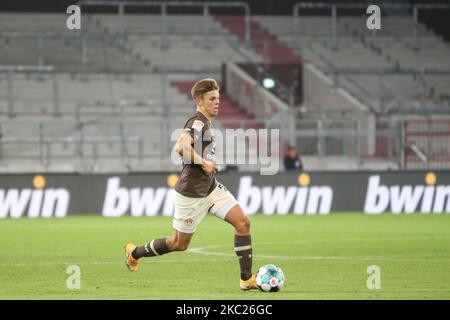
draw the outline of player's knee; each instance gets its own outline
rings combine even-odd
[[[244,222],[244,228],[248,231],[246,232],[250,232],[251,223],[249,218],[245,217]]]
[[[246,217],[243,218],[243,219],[239,221],[238,226],[237,224],[236,229],[239,233],[243,234],[246,234],[250,232],[250,228],[251,224],[250,220]]]

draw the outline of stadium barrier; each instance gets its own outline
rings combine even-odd
[[[402,155],[405,169],[422,169],[427,166],[431,166],[435,168],[442,168],[449,162],[450,156],[450,119],[438,118],[433,119],[429,117],[426,119],[412,119],[405,121],[403,130],[405,147]]]
[[[344,10],[359,9],[365,14],[369,4],[364,3],[334,3],[312,2],[299,2],[293,6],[293,33],[297,41],[293,42],[294,46],[298,41],[300,26],[299,21],[301,12],[312,9],[326,9],[331,10],[331,45],[334,49],[338,47],[337,43],[338,33],[337,23],[338,19],[338,9]],[[425,3],[417,3],[413,4],[405,3],[383,3],[381,8],[391,10],[398,10],[398,12],[408,13],[412,12],[412,18],[414,22],[413,36],[415,49],[419,48],[419,11],[432,10],[446,10],[450,9],[450,5],[446,3],[435,3],[431,4]],[[373,37],[376,37],[376,33],[373,33]]]
[[[209,45],[208,44],[211,26],[208,20],[211,8],[231,9],[231,8],[243,10],[245,25],[245,42],[248,48],[250,46],[251,38],[250,18],[251,12],[250,7],[246,2],[230,1],[225,3],[221,2],[204,2],[182,1],[169,1],[165,2],[149,1],[100,1],[83,0],[76,2],[82,9],[103,6],[117,8],[117,17],[120,34],[125,35],[126,33],[126,27],[124,22],[124,18],[126,13],[125,9],[128,7],[154,7],[159,9],[160,13],[160,26],[161,48],[169,48],[168,35],[169,24],[167,20],[168,12],[169,7],[187,8],[191,9],[196,7],[201,9],[203,24],[203,46],[208,49]]]
[[[223,172],[218,174],[218,178],[235,196],[247,214],[282,215],[325,215],[351,211],[375,215],[384,213],[401,214],[421,213],[426,214],[450,213],[450,171],[413,171],[379,172],[375,171],[341,172],[284,172],[274,176],[264,176],[257,174],[238,172]],[[172,196],[178,175],[171,173],[150,173],[146,174],[102,174],[92,175],[64,174],[34,175],[30,174],[16,175],[1,175],[0,196],[0,218],[46,218],[55,217],[62,218],[70,215],[101,215],[105,217],[119,217],[129,215],[134,217],[171,216],[174,210]]]

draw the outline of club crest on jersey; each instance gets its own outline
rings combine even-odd
[[[192,226],[194,221],[192,220],[194,219],[189,218],[188,219],[184,219],[186,220],[184,221],[186,225],[191,226]]]
[[[204,123],[202,121],[198,120],[194,120],[193,125],[192,123],[192,128],[196,130],[197,131],[201,131],[204,125]]]

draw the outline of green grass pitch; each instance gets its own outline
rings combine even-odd
[[[268,263],[278,264],[286,275],[286,285],[279,293],[241,292],[238,287],[239,267],[233,248],[233,230],[230,225],[209,215],[198,228],[188,251],[172,253],[159,257],[143,259],[139,272],[131,273],[125,268],[123,246],[127,241],[141,245],[156,237],[172,234],[171,217],[136,218],[128,217],[115,219],[91,216],[75,216],[62,219],[6,219],[0,221],[0,299],[271,299],[450,299],[450,214],[424,215],[420,214],[404,215],[385,214],[377,216],[351,213],[322,216],[270,216],[252,215],[253,269]],[[71,275],[66,272],[69,265],[77,265],[80,269],[81,289],[68,290],[66,282]],[[374,264],[380,268],[381,289],[368,289],[367,282],[371,275],[366,268]]]

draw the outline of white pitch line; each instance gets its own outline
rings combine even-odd
[[[437,260],[450,261],[449,257],[444,257],[416,256],[364,256],[360,257],[356,256],[290,256],[268,255],[258,255],[253,256],[254,259],[269,259],[292,260],[373,260],[377,259],[388,260],[413,261],[423,261],[424,259],[431,260]],[[229,253],[209,251],[204,250],[211,249],[230,247],[227,245],[211,245],[207,246],[189,249],[188,252],[205,255],[218,256],[234,257],[236,254]],[[265,243],[258,243],[258,245],[267,245],[280,244],[279,242],[275,243],[271,242]],[[284,242],[287,243],[299,243],[294,241],[292,242]],[[359,240],[351,239],[357,241]]]
[[[450,258],[445,256],[441,257],[423,256],[364,256],[360,257],[344,256],[290,256],[268,255],[258,255],[253,256],[254,259],[269,259],[292,260],[372,260],[379,259],[388,260],[411,261],[441,260],[450,262]],[[344,242],[365,241],[384,241],[407,240],[419,240],[450,239],[450,236],[419,236],[415,237],[397,237],[377,239],[358,238],[336,239],[323,239],[305,240],[289,241],[269,242],[257,243],[258,246],[288,244],[303,244],[322,243],[344,241]],[[89,261],[85,262],[75,262],[71,263],[67,262],[33,263],[0,263],[0,267],[41,266],[74,265],[105,265],[124,264],[123,261]],[[204,251],[210,249],[231,247],[229,245],[212,245],[201,247],[188,249],[187,252],[203,255],[212,256],[232,258],[237,256],[233,253],[228,253],[209,251]],[[191,262],[203,262],[206,260],[200,259],[181,259],[163,260],[149,259],[144,261],[151,263],[168,263]],[[223,262],[223,260],[207,260],[213,262]]]
[[[17,263],[5,264],[7,263],[0,264],[0,267],[19,267],[24,266],[22,267],[35,266],[58,266],[81,265],[108,265],[121,264],[125,266],[124,261],[89,261],[85,262],[58,262],[42,263],[38,262],[34,263]],[[192,262],[205,262],[205,259],[186,259],[168,260],[164,260],[148,259],[143,261],[145,263],[169,263]],[[223,260],[210,260],[209,258],[208,262],[223,262]]]
[[[356,241],[360,242],[363,241],[374,242],[372,241],[381,242],[387,241],[408,240],[433,240],[440,239],[438,240],[446,239],[450,239],[450,235],[448,236],[409,236],[401,237],[379,238],[348,238],[338,239],[340,238],[334,239],[313,239],[305,240],[283,241],[271,242],[259,243],[258,241],[257,245],[285,244],[307,244],[318,243],[352,242]]]

